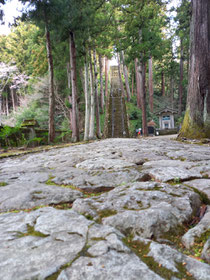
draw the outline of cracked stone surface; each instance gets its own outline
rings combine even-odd
[[[201,255],[204,260],[206,260],[210,265],[210,237],[205,244],[203,250],[202,251],[202,255]]]
[[[143,243],[148,244],[148,242],[151,242],[149,246],[149,251],[147,255],[148,256],[153,258],[155,262],[159,264],[169,270],[176,273],[180,273],[179,272],[178,264],[182,266],[191,274],[194,279],[205,280],[209,280],[210,278],[210,266],[207,264],[202,263],[181,253],[167,245],[158,243],[140,238],[137,238],[134,240],[138,241],[138,240]]]
[[[186,184],[194,188],[207,195],[207,196],[210,201],[210,179],[195,179],[197,180],[187,181]]]
[[[68,203],[72,202],[78,198],[83,196],[81,192],[74,190],[60,187],[56,186],[51,186],[44,184],[29,182],[28,183],[24,182],[24,183],[20,182],[19,184],[13,183],[1,188],[0,191],[1,196],[0,199],[0,211],[5,212],[13,210],[22,210],[36,207],[42,205],[46,205],[64,203]]]
[[[204,233],[208,231],[210,232],[210,207],[208,206],[207,210],[203,218],[202,219],[196,226],[191,229],[182,237],[182,241],[186,248],[188,248],[188,249],[194,245],[195,239],[197,237],[199,237]]]
[[[87,144],[78,145],[10,158],[0,159],[0,274],[2,280],[22,280],[37,279],[82,280],[103,280],[168,279],[172,280],[183,279],[210,280],[210,265],[199,261],[180,252],[166,236],[184,224],[190,223],[194,215],[198,215],[200,208],[203,203],[202,198],[194,189],[209,196],[210,156],[210,150],[208,146],[192,145],[171,140],[167,137],[154,137],[145,139],[108,139]],[[169,269],[171,276],[164,277],[160,271],[149,265],[126,240],[131,237],[136,240],[150,245],[148,255],[156,264]],[[209,230],[209,206],[201,221],[187,232],[182,238],[183,244],[188,248],[192,247],[196,238]],[[203,248],[201,256],[205,261],[209,263],[209,238]],[[68,210],[59,210],[48,206],[64,205],[65,203],[73,207]],[[187,274],[181,274],[179,264],[184,264]],[[41,206],[38,210],[28,210]]]
[[[158,237],[161,233],[170,231],[173,228],[185,221],[189,220],[193,212],[198,210],[200,206],[200,200],[198,195],[188,188],[184,186],[178,185],[173,186],[163,183],[161,184],[153,182],[140,182],[136,183],[133,183],[116,188],[113,190],[98,197],[82,199],[77,199],[73,204],[72,209],[80,213],[91,216],[96,220],[102,216],[102,224],[112,225],[125,234],[135,233],[145,238]]]
[[[52,208],[45,208],[29,213],[14,213],[4,214],[0,216],[0,271],[1,279],[44,279],[55,272],[63,265],[73,260],[82,249],[85,246],[88,229],[91,223],[82,216],[77,214],[72,211],[59,211]],[[32,235],[35,233],[27,233],[27,227],[28,225],[32,226],[34,231],[41,233],[44,236]]]

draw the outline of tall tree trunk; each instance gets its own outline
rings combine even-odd
[[[170,99],[172,110],[174,107],[174,78],[171,74],[170,81]]]
[[[189,79],[188,87],[187,108],[184,121],[182,127],[180,134],[180,137],[197,138],[210,137],[210,27],[210,0],[192,0],[192,11],[191,30],[190,37],[191,41],[190,52]]]
[[[15,112],[16,111],[16,107],[15,96],[15,89],[13,88],[11,88],[11,93],[12,103],[13,111]]]
[[[105,95],[107,99],[108,95],[108,63],[109,65],[108,59],[109,58],[105,57]]]
[[[85,141],[89,140],[90,121],[90,100],[89,87],[89,83],[88,68],[88,64],[89,63],[85,62],[84,71],[85,75],[84,79],[85,77],[85,126],[84,139]]]
[[[74,142],[79,141],[79,120],[77,104],[77,84],[76,65],[76,49],[73,32],[70,32],[69,35],[70,53],[70,58],[71,76],[72,94],[72,139]]]
[[[100,77],[100,104],[102,115],[104,112],[104,94],[103,79],[103,69],[102,58],[100,54],[99,57],[99,61]]]
[[[153,96],[154,92],[153,85],[153,66],[152,57],[150,57],[149,62],[149,99],[150,111],[153,112]]]
[[[141,100],[142,118],[142,126],[143,134],[144,136],[148,136],[147,120],[146,111],[146,95],[145,84],[146,78],[145,67],[145,63],[144,63],[141,61],[140,63],[139,61],[137,67],[139,79],[140,85],[140,94]]]
[[[94,49],[93,53],[94,61],[94,80],[95,96],[96,114],[96,132],[97,138],[101,138],[101,134],[100,119],[99,103],[98,92],[98,76],[97,65],[96,52]]]
[[[137,107],[140,108],[141,108],[141,103],[140,88],[140,82],[138,72],[138,62],[139,64],[138,59],[137,57],[135,60],[135,65],[136,81],[136,87],[137,103]]]
[[[126,89],[127,95],[127,101],[130,102],[131,95],[130,91],[129,80],[128,75],[128,71],[127,67],[125,63],[125,60],[123,51],[122,50],[121,54],[123,65],[123,72],[125,80]]]
[[[3,112],[3,97],[1,91],[0,94],[0,125],[1,123],[1,116]]]
[[[183,91],[183,72],[184,56],[183,58],[184,52],[183,45],[183,41],[181,38],[180,46],[181,50],[180,61],[180,72],[179,87],[179,101],[178,112],[180,116],[182,112],[182,107]]]
[[[9,106],[8,97],[8,93],[6,96],[6,115],[9,116]]]
[[[49,119],[48,130],[49,128],[48,141],[49,143],[54,141],[55,135],[55,123],[54,119],[55,103],[54,84],[54,70],[53,65],[52,48],[51,44],[50,33],[46,16],[45,14],[45,31],[46,41],[47,57],[48,61],[49,81]]]
[[[125,97],[125,92],[123,83],[122,79],[121,70],[121,63],[119,54],[117,54],[118,66],[118,72],[119,76],[120,86],[122,92],[122,96]]]
[[[131,94],[133,97],[134,93],[134,75],[132,71],[132,89]]]
[[[71,74],[70,65],[71,64],[67,63],[67,76],[68,84],[69,94],[68,99],[70,106],[69,111],[70,127],[71,131],[73,130],[72,125],[73,121],[72,108],[72,103],[71,88]]]
[[[79,74],[81,81],[83,92],[85,92],[85,79],[83,69],[84,68],[80,68],[79,70]]]
[[[161,89],[162,95],[164,98],[165,94],[165,77],[164,72],[162,69],[161,76]]]
[[[140,87],[141,108],[142,110],[142,126],[143,134],[144,136],[148,136],[147,120],[146,111],[146,90],[145,86],[146,80],[146,66],[144,62],[143,61],[143,54],[141,54],[140,59],[140,60],[137,65],[139,79]],[[142,37],[142,31],[140,28],[139,33],[139,42],[141,45]]]
[[[94,139],[95,137],[95,97],[93,87],[93,75],[92,60],[92,56],[91,51],[89,52],[90,58],[90,89],[91,103],[90,120],[90,124],[89,135],[89,139]]]

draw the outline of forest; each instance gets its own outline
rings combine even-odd
[[[153,120],[158,128],[158,118],[156,112],[167,107],[177,111],[175,122],[176,127],[182,126],[182,134],[194,138],[210,136],[209,120],[210,116],[209,74],[208,53],[208,37],[205,43],[199,39],[199,25],[194,29],[190,25],[193,9],[201,12],[193,15],[205,19],[207,33],[209,2],[205,0],[181,0],[176,8],[168,4],[172,1],[156,0],[45,0],[20,0],[25,6],[22,16],[16,20],[9,35],[0,35],[0,125],[19,128],[24,120],[31,119],[36,120],[41,128],[48,130],[48,143],[56,142],[55,130],[60,130],[71,136],[71,141],[89,140],[103,137],[104,133],[107,108],[106,104],[110,93],[110,66],[113,60],[117,61],[121,93],[126,102],[129,129],[130,137],[135,136],[136,128],[142,128],[145,137],[147,133],[147,123]],[[189,98],[189,78],[188,74],[195,75],[196,71],[192,70],[191,55],[195,41],[202,46],[204,55],[198,60],[205,64],[203,83],[202,101],[199,101],[199,94],[195,93],[196,98]],[[199,8],[199,2],[205,6]],[[193,116],[193,112],[198,112],[197,116]],[[7,1],[1,0],[2,5]],[[202,118],[205,110],[205,119]],[[200,107],[196,107],[198,102]]]

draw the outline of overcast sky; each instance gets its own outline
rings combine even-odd
[[[5,25],[0,25],[0,34],[9,34],[10,30],[11,29],[7,26],[10,24],[14,23],[14,18],[20,16],[21,14],[21,10],[22,6],[20,2],[17,0],[11,0],[4,5],[0,5],[0,7],[3,6],[5,16],[4,21],[5,19]],[[172,0],[172,2],[169,6],[169,7],[173,6],[177,6],[180,1],[181,0]]]

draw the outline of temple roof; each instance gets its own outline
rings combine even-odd
[[[174,109],[168,108],[167,107],[165,108],[160,110],[155,113],[156,115],[160,115],[164,113],[166,113],[177,114],[178,112],[179,111]]]

